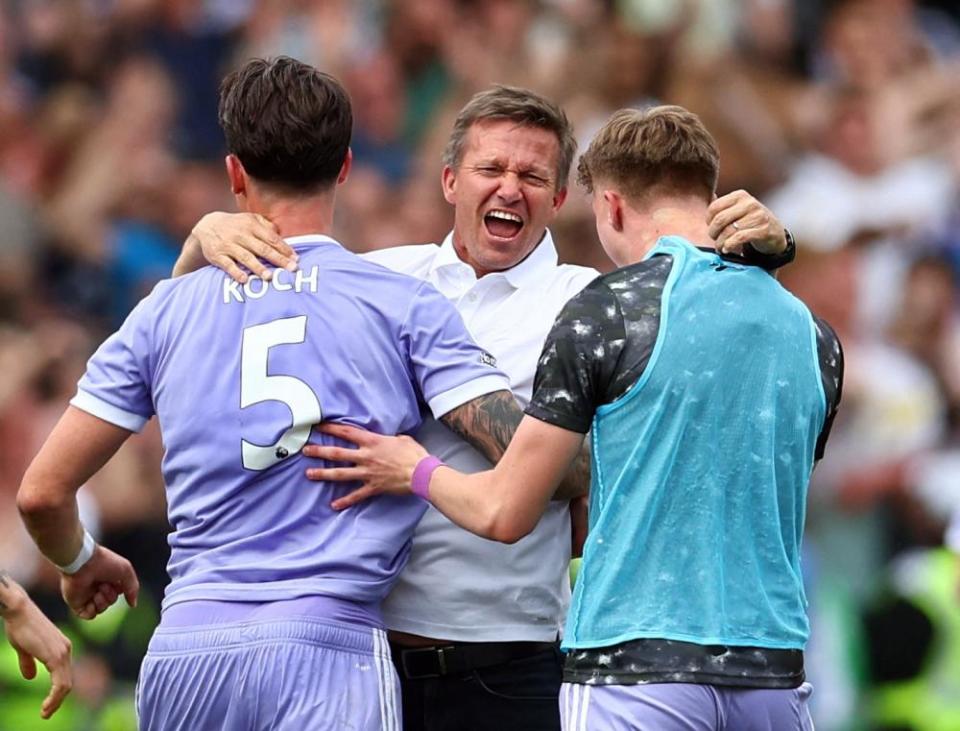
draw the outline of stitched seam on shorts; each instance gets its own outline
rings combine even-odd
[[[215,646],[202,647],[186,650],[148,650],[145,659],[153,657],[205,655],[213,653],[232,652],[253,647],[295,645],[318,647],[351,654],[370,656],[374,655],[373,649],[367,650],[351,648],[345,648],[337,644],[324,641],[289,638],[263,638],[255,640],[232,642]]]

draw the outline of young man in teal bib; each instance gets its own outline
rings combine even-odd
[[[534,527],[587,432],[591,433],[593,466],[590,499],[590,530],[563,642],[567,657],[560,711],[567,731],[619,729],[776,731],[811,729],[802,654],[809,630],[799,563],[809,475],[824,446],[840,396],[843,356],[835,333],[765,271],[717,254],[710,245],[706,211],[715,194],[718,171],[717,145],[696,116],[677,106],[617,112],[599,133],[579,163],[579,180],[591,194],[600,240],[619,269],[597,279],[566,305],[548,338],[539,363],[532,400],[508,450],[494,470],[466,476],[442,465],[408,438],[388,438],[330,424],[322,430],[357,442],[359,450],[313,447],[310,454],[356,465],[315,471],[318,478],[361,480],[364,486],[334,505],[342,508],[374,493],[415,491],[460,525],[487,537],[513,543]]]

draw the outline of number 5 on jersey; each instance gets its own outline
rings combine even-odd
[[[270,348],[278,345],[304,343],[306,329],[306,316],[276,320],[244,329],[241,359],[241,409],[266,401],[280,401],[288,407],[292,415],[292,426],[286,430],[274,444],[263,446],[241,440],[243,468],[261,471],[300,451],[308,440],[312,425],[321,421],[322,415],[318,398],[305,382],[293,376],[268,374],[268,356]]]

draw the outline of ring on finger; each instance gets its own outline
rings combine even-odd
[[[738,231],[740,230],[740,226],[738,222],[736,221],[735,221],[731,224],[734,229]]]

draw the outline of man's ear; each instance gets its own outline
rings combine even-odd
[[[444,197],[447,202],[453,206],[456,202],[456,172],[450,165],[444,165],[442,172],[442,188]]]
[[[553,210],[554,214],[557,214],[567,198],[568,190],[567,186],[559,189],[554,193],[553,200]]]
[[[339,185],[345,183],[352,167],[352,150],[348,148],[337,179],[337,184]]]
[[[244,168],[238,157],[231,153],[226,156],[225,163],[227,173],[231,188],[232,194],[239,196],[246,194],[247,184],[247,176]]]
[[[606,214],[608,223],[612,229],[618,232],[623,232],[624,222],[624,201],[622,196],[617,192],[613,190],[603,190],[603,198],[606,203]]]

